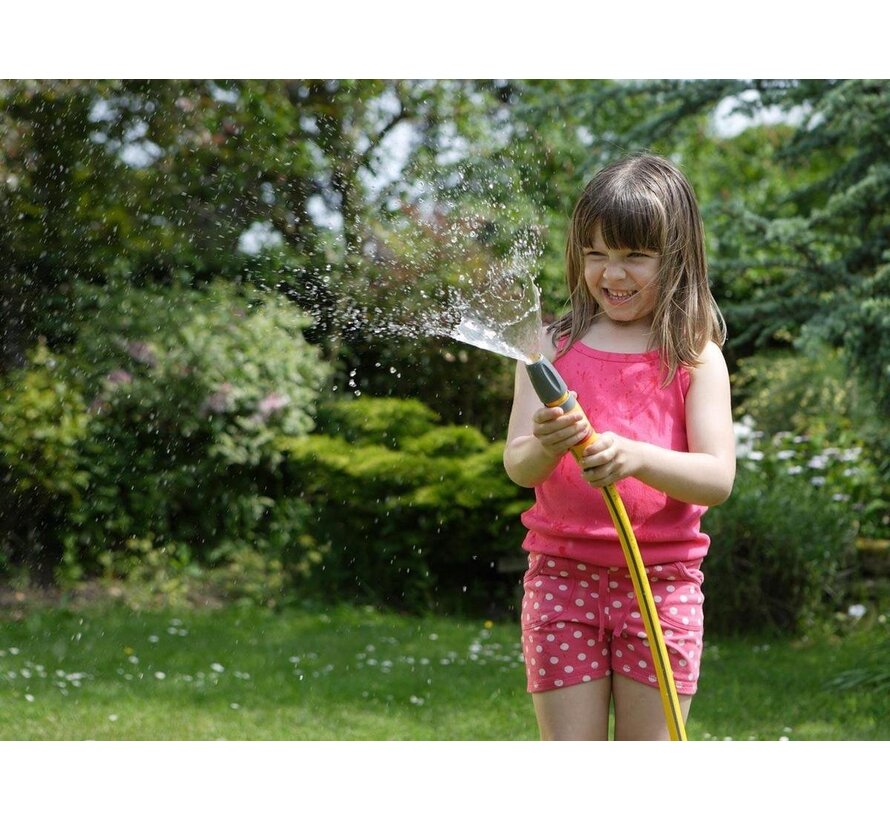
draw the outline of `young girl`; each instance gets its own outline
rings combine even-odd
[[[536,504],[522,516],[530,569],[525,573],[521,624],[528,683],[542,739],[607,739],[610,703],[614,703],[616,739],[668,739],[667,728],[650,649],[623,554],[599,488],[615,483],[632,522],[658,610],[685,719],[696,687],[702,646],[701,564],[710,543],[698,526],[704,511],[728,498],[736,471],[728,372],[720,349],[726,329],[708,286],[701,217],[690,183],[672,163],[653,155],[633,155],[601,170],[584,190],[574,210],[566,246],[566,270],[571,309],[544,333],[544,355],[553,361],[599,435],[578,464],[569,451],[588,434],[579,414],[541,406],[522,364],[518,368],[504,461],[508,475],[519,485],[536,488]]]

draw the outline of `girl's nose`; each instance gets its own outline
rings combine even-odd
[[[624,271],[622,266],[619,262],[607,261],[603,274],[603,278],[606,280],[615,282],[620,281],[624,278]]]

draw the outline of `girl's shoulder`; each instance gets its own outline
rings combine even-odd
[[[697,363],[687,369],[691,383],[702,382],[712,382],[716,380],[722,381],[729,378],[728,369],[722,350],[714,341],[709,341],[699,355]]]

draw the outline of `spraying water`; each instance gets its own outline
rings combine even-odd
[[[425,281],[423,276],[401,278],[402,288],[388,286],[380,290],[396,294],[395,304],[371,303],[373,294],[369,291],[335,290],[330,276],[321,279],[324,297],[335,305],[327,318],[335,322],[337,331],[346,334],[359,332],[380,337],[416,338],[442,336],[529,364],[540,358],[540,343],[542,322],[539,290],[534,280],[533,267],[542,253],[535,237],[524,236],[516,240],[507,259],[469,269],[458,277],[458,283],[447,285]],[[317,294],[321,303],[322,289]]]
[[[527,363],[534,362],[540,355],[541,312],[539,291],[532,277],[528,256],[515,252],[511,264],[488,271],[480,289],[471,294],[460,294],[452,307],[460,318],[458,324],[447,330],[447,335],[461,342]]]

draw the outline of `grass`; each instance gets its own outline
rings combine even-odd
[[[207,740],[218,739],[245,740],[534,740],[537,735],[531,704],[527,696],[515,625],[439,618],[408,618],[361,608],[340,607],[326,612],[248,608],[134,612],[119,605],[97,604],[79,610],[38,606],[16,620],[0,621],[0,740]],[[874,619],[868,624],[850,622],[803,640],[711,639],[706,648],[701,681],[688,726],[689,739],[790,740],[890,739],[885,675],[849,676],[846,689],[828,684],[843,673],[873,667],[890,637],[889,625]]]

